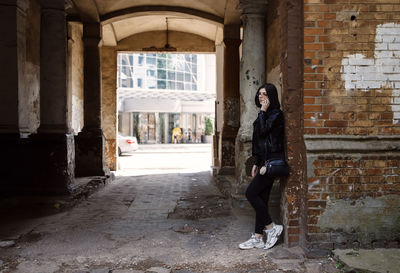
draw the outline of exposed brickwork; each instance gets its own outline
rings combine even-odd
[[[331,136],[341,135],[354,136],[396,136],[400,134],[400,2],[396,0],[376,0],[372,1],[344,0],[304,0],[304,134]],[[345,157],[325,151],[308,153],[308,182],[307,205],[308,216],[307,237],[310,248],[355,247],[372,247],[396,245],[399,238],[392,234],[395,230],[380,224],[384,222],[383,218],[369,219],[369,215],[374,215],[376,203],[382,206],[382,215],[396,223],[397,201],[391,203],[387,199],[400,194],[399,156],[390,149],[375,151],[364,150],[361,154],[351,150],[351,144]],[[358,222],[346,213],[359,207],[361,215],[367,211],[365,222]],[[371,225],[375,219],[376,230],[357,229],[356,225]],[[392,235],[376,239],[377,234],[385,232]],[[336,226],[326,223],[330,216],[332,221],[339,221]],[[343,215],[334,208],[343,205]]]
[[[355,204],[357,200],[364,200],[369,197],[375,199],[381,197],[400,194],[400,170],[399,168],[400,156],[372,156],[365,155],[356,159],[351,156],[337,156],[328,155],[324,156],[319,156],[312,162],[314,173],[309,174],[308,183],[307,206],[308,204],[308,236],[310,242],[317,241],[324,241],[326,247],[355,247],[353,246],[370,247],[378,246],[384,242],[368,234],[369,238],[364,238],[360,241],[360,235],[343,232],[343,229],[334,230],[321,227],[320,218],[325,212],[328,203],[333,200],[346,200],[350,206]],[[392,204],[387,204],[386,210],[394,207],[395,212],[399,208]],[[376,231],[380,227],[375,223],[368,223],[368,216],[365,215],[367,225],[377,225]],[[394,238],[391,243],[389,239],[385,245],[394,244],[399,238]],[[344,221],[351,222],[353,219],[344,219]],[[387,212],[380,211],[383,216]],[[343,218],[347,218],[345,212]],[[321,243],[317,244],[320,248]],[[398,216],[393,215],[395,219]]]
[[[383,135],[400,135],[399,119],[400,99],[400,14],[400,2],[391,0],[372,1],[312,0],[305,0],[304,13],[304,108],[305,114],[304,118],[305,134]]]

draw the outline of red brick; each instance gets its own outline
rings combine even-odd
[[[315,42],[315,36],[304,36],[304,42],[306,43],[310,43]]]
[[[316,132],[315,128],[304,128],[304,132],[305,134],[314,135],[316,134]]]
[[[322,48],[322,44],[317,43],[313,43],[311,44],[304,44],[304,50],[321,50]]]
[[[315,102],[315,98],[310,97],[306,97],[303,99],[305,105],[306,104],[314,104]]]
[[[317,134],[319,134],[324,135],[329,134],[329,129],[327,128],[318,128],[317,130]]]
[[[322,110],[322,106],[320,105],[305,105],[304,108],[304,112],[321,112]]]
[[[308,90],[304,90],[304,96],[313,96],[313,97],[317,96],[321,96],[321,90],[317,89],[306,89]],[[315,87],[315,84],[314,85]]]
[[[299,242],[299,236],[289,236],[288,239],[289,242]]]
[[[305,74],[304,76],[304,80],[307,81],[322,81],[323,79],[323,75],[321,74]]]
[[[325,121],[324,124],[327,127],[347,127],[348,123],[347,121]]]
[[[324,19],[328,20],[335,19],[336,19],[336,13],[325,13],[324,15]]]
[[[288,234],[299,234],[300,233],[300,229],[298,228],[293,228],[289,227],[288,230]]]
[[[304,126],[307,127],[322,127],[322,125],[323,121],[321,120],[304,120]]]
[[[323,29],[317,28],[305,28],[304,31],[304,35],[319,35],[323,34],[324,30],[323,32]]]

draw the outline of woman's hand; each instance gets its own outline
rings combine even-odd
[[[252,172],[251,172],[253,179],[255,177],[258,171],[258,169],[257,165],[253,165]]]
[[[265,97],[265,99],[261,101],[261,110],[263,111],[267,111],[268,108],[270,104],[269,98],[267,97]]]

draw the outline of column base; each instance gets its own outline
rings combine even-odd
[[[38,134],[34,135],[31,135],[28,150],[28,163],[23,165],[28,169],[28,173],[22,176],[27,178],[27,184],[23,189],[27,190],[30,194],[51,195],[69,195],[71,192],[71,186],[74,182],[74,170],[75,166],[74,161],[75,156],[74,141],[74,136],[71,134]]]
[[[97,129],[85,129],[75,137],[75,143],[76,141],[75,150],[76,155],[75,158],[76,166],[75,170],[75,174],[77,177],[90,176],[103,176],[108,175],[109,171],[106,167],[105,160],[105,138],[102,129],[95,128]]]
[[[233,127],[229,126],[224,126],[222,131],[221,144],[221,167],[219,170],[218,174],[221,175],[235,175],[235,141],[238,129],[238,128]]]

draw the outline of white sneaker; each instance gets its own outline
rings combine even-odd
[[[283,226],[281,225],[279,225],[273,224],[273,228],[272,228],[268,230],[264,230],[267,239],[265,244],[264,249],[269,249],[273,247],[276,243],[279,237],[283,230]]]
[[[262,248],[264,247],[264,243],[262,238],[258,238],[253,234],[250,239],[243,243],[239,244],[239,248],[242,249],[260,248]]]

